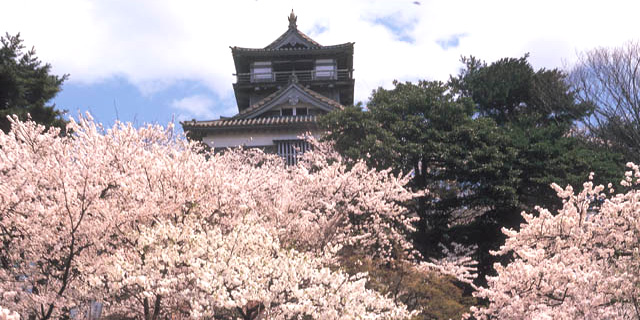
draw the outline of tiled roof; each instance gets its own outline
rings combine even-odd
[[[306,116],[295,116],[273,117],[242,119],[225,119],[206,121],[187,121],[181,122],[184,129],[196,129],[203,128],[201,129],[209,128],[213,129],[218,128],[239,128],[254,127],[252,128],[261,127],[289,127],[298,125],[303,126],[314,125],[317,121],[316,115],[308,115]]]
[[[234,51],[251,52],[269,52],[276,51],[274,52],[287,51],[296,51],[319,50],[328,50],[352,47],[354,43],[352,42],[335,45],[308,48],[282,48],[278,49],[268,48],[251,48],[237,47],[235,46],[230,48]]]
[[[245,116],[254,112],[266,105],[277,97],[283,92],[287,90],[290,86],[287,86],[273,93],[244,110],[231,118],[236,119],[244,118]],[[324,96],[323,95],[305,87],[305,86],[294,84],[289,85],[294,85],[301,90],[316,99],[336,109],[344,110],[344,106],[334,100]]]
[[[296,28],[290,28],[279,37],[263,49],[277,49],[277,47],[283,39],[292,34],[294,34],[300,37],[307,42],[310,46],[310,48],[318,48],[323,46],[321,45],[300,31]]]

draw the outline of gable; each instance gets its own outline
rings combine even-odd
[[[303,49],[318,48],[322,46],[295,28],[290,28],[278,38],[266,47],[264,48],[269,50],[290,49]]]
[[[294,48],[307,49],[313,46],[308,40],[304,39],[301,35],[296,32],[287,32],[279,41],[271,44],[269,49],[289,49]]]
[[[326,112],[334,110],[326,105],[320,103],[315,99],[304,93],[296,90],[291,90],[290,92],[284,93],[277,98],[273,100],[264,108],[258,112],[256,112],[251,116],[252,118],[256,117],[265,116],[269,114],[273,115],[274,113],[279,114],[281,109],[305,108],[308,109],[319,109]]]
[[[335,101],[309,89],[303,87],[296,83],[290,83],[288,86],[268,96],[252,106],[238,114],[234,118],[250,119],[265,115],[272,114],[273,112],[282,108],[299,108],[318,109],[327,112],[337,109],[342,109],[343,107]]]
[[[289,23],[288,30],[279,37],[265,48],[269,50],[288,49],[302,49],[317,48],[322,46],[301,32],[297,28],[297,17],[292,10],[288,18]]]

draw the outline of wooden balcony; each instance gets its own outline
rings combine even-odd
[[[233,74],[236,76],[238,84],[243,83],[287,83],[292,75],[296,76],[298,81],[302,82],[317,81],[334,81],[353,80],[353,69],[338,69],[336,70],[314,70],[292,71],[278,71],[263,73],[245,73]]]

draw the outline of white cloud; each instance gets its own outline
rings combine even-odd
[[[213,118],[214,114],[212,110],[215,101],[204,95],[193,95],[177,100],[173,100],[170,104],[170,106],[180,111],[180,113],[178,116],[179,120],[188,119],[189,116],[194,117],[200,119],[209,119]]]
[[[637,36],[637,14],[640,10],[640,2],[635,0],[589,1],[510,1],[506,0],[484,1],[465,0],[443,1],[421,1],[418,6],[411,0],[402,1],[360,0],[347,1],[243,0],[230,1],[188,0],[99,1],[80,0],[50,1],[22,0],[3,4],[0,20],[9,33],[21,32],[28,45],[35,45],[41,58],[53,65],[55,73],[71,73],[70,82],[97,82],[113,76],[121,76],[137,86],[143,93],[152,94],[166,85],[185,79],[203,82],[219,99],[233,100],[232,87],[234,68],[229,46],[264,47],[286,30],[288,14],[293,6],[298,17],[298,27],[319,42],[326,45],[355,41],[356,100],[366,100],[372,89],[381,86],[389,87],[393,79],[406,80],[429,79],[446,80],[449,74],[455,74],[461,66],[459,59],[461,55],[474,55],[489,62],[507,56],[518,57],[529,51],[534,67],[562,67],[562,61],[572,62],[577,52],[598,46],[618,45]],[[458,46],[444,48],[438,43],[460,34]],[[400,30],[394,30],[377,23],[375,19],[391,19],[393,25],[406,26]]]

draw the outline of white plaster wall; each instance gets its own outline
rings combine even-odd
[[[295,131],[264,132],[260,131],[242,132],[220,133],[215,132],[209,134],[203,138],[203,142],[214,148],[223,148],[240,146],[242,145],[248,147],[261,147],[274,145],[274,140],[289,140],[298,139],[305,134],[305,131]],[[312,136],[319,138],[321,134],[320,130],[311,132]]]

